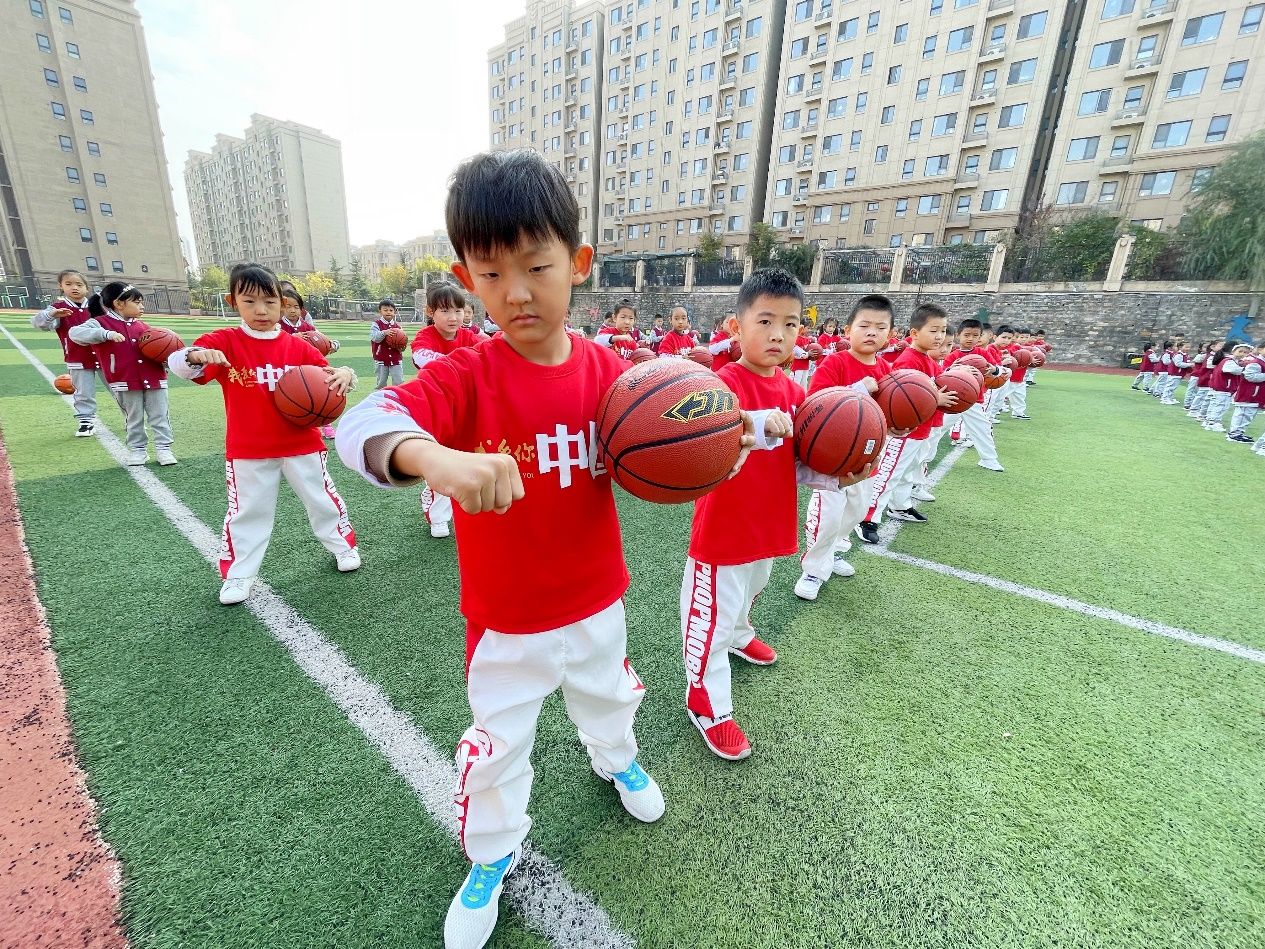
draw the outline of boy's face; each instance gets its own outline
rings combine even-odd
[[[569,313],[571,288],[587,280],[592,265],[593,247],[582,244],[573,254],[562,240],[552,237],[544,241],[522,240],[513,248],[496,250],[485,256],[469,253],[465,260],[454,263],[452,269],[464,286],[481,300],[494,323],[503,331],[511,345],[534,347],[564,333]]]
[[[958,343],[962,350],[971,350],[980,344],[982,336],[982,330],[977,327],[968,327],[960,330],[958,334]]]
[[[80,302],[86,297],[88,289],[82,277],[78,274],[69,274],[58,284],[65,297],[75,302]]]
[[[634,317],[632,311],[628,309],[621,309],[614,314],[613,321],[613,325],[617,332],[624,334],[630,332],[634,324]]]
[[[292,322],[296,322],[300,319],[302,312],[300,307],[297,301],[292,299],[283,297],[282,299],[281,314],[288,320]]]
[[[794,298],[762,294],[737,316],[729,321],[728,330],[739,337],[743,359],[754,366],[771,371],[786,361],[792,354],[801,327],[801,304]]]
[[[1013,341],[1012,333],[1004,332],[997,335],[995,342],[998,347],[1005,347],[1011,345]]]
[[[678,308],[671,313],[670,319],[672,331],[683,333],[688,332],[690,327],[690,323],[686,310]]]
[[[885,310],[862,309],[856,313],[848,325],[848,334],[852,351],[862,355],[874,355],[887,345],[892,326],[892,314]]]
[[[660,316],[656,316],[654,319],[654,327],[662,329],[664,324],[664,319]]]
[[[913,346],[918,350],[925,353],[933,354],[939,351],[946,338],[947,332],[947,319],[942,317],[930,317],[920,329],[913,330],[911,334]]]
[[[473,325],[474,313],[472,306],[467,305],[463,311],[463,325],[467,327]]]
[[[229,297],[229,303],[234,306],[243,322],[250,328],[259,332],[268,332],[274,329],[279,322],[281,314],[281,298],[277,292],[255,288],[244,288],[236,294]]]
[[[464,309],[446,304],[438,308],[428,311],[428,316],[430,316],[436,328],[441,335],[448,339],[455,337],[457,331],[463,324],[465,313]]]
[[[981,328],[978,332],[979,334],[977,338],[982,344],[987,345],[995,339],[995,334],[991,329]]]
[[[385,320],[394,320],[396,317],[396,308],[393,306],[384,306],[379,308],[380,317]]]

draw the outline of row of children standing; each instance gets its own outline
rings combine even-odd
[[[1265,406],[1265,345],[1255,346],[1241,341],[1221,340],[1203,344],[1192,357],[1189,346],[1181,339],[1166,340],[1161,348],[1147,345],[1142,355],[1140,369],[1130,388],[1146,392],[1159,400],[1161,405],[1178,405],[1177,391],[1184,380],[1187,386],[1181,402],[1188,417],[1201,423],[1205,431],[1224,433],[1227,441],[1249,445],[1255,454],[1265,457],[1265,432],[1254,441],[1246,430]]]

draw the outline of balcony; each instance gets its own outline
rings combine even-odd
[[[725,213],[725,207],[724,203],[712,203],[708,210],[709,216],[722,215]]]
[[[576,145],[573,143],[569,143],[564,146],[564,155],[567,157],[576,157]]]
[[[832,8],[829,7],[818,12],[814,19],[814,25],[817,26],[828,25],[832,18],[833,12]]]
[[[726,122],[734,120],[734,110],[731,108],[723,108],[718,111],[717,116],[717,122]]]
[[[621,60],[630,60],[633,54],[632,47],[630,44],[624,44],[619,55]]]
[[[1126,78],[1135,78],[1155,73],[1159,71],[1161,60],[1161,56],[1157,55],[1136,59],[1132,61],[1125,71]]]
[[[971,216],[970,212],[963,212],[955,211],[948,214],[946,221],[946,227],[966,227],[970,225],[971,221]]]
[[[981,47],[978,58],[980,62],[989,62],[1004,59],[1006,52],[1008,46],[1004,43],[995,43],[991,44],[987,44]]]
[[[817,84],[810,87],[804,94],[804,102],[820,101],[823,94],[824,84]]]
[[[721,92],[732,90],[736,88],[737,82],[736,76],[726,75],[721,78],[719,88]]]
[[[980,174],[973,172],[962,172],[957,175],[955,182],[954,190],[958,190],[973,189],[978,187],[980,183]]]
[[[800,193],[793,196],[793,205],[806,205],[809,200],[809,195],[806,193]]]
[[[624,219],[623,213],[617,213],[613,216],[613,220],[615,224],[622,224]]]
[[[567,92],[564,100],[564,104],[570,106],[575,105],[577,101],[577,93],[573,90]]]
[[[624,105],[619,108],[616,114],[619,117],[625,119],[629,117],[630,113],[630,106]]]
[[[626,186],[620,186],[615,188],[613,193],[616,197],[621,198],[626,195]]]
[[[986,147],[988,143],[988,132],[970,132],[963,136],[962,145],[964,149],[968,149]]]
[[[809,158],[807,159],[800,159],[797,163],[797,169],[811,169],[813,165],[813,159]]]
[[[807,137],[816,135],[818,128],[818,124],[816,121],[807,123],[801,128],[800,133],[802,137]]]
[[[805,227],[801,225],[791,226],[790,231],[792,237],[805,235]]]
[[[566,181],[570,184],[575,184],[577,180],[576,174],[572,173],[566,175]]]
[[[712,179],[713,183],[725,183],[728,179],[728,173],[723,170],[718,170],[713,173]]]
[[[809,62],[810,66],[822,65],[829,59],[829,47],[820,47],[812,53]]]
[[[740,42],[736,40],[732,40],[725,43],[722,48],[722,55],[727,55],[736,54],[740,48]]]
[[[724,17],[724,22],[728,22],[742,18],[742,3],[731,0],[726,6]]]
[[[565,48],[565,52],[568,54],[574,54],[579,52],[579,47],[577,42],[573,40],[569,40]]]
[[[996,103],[997,95],[997,91],[994,87],[993,89],[982,89],[971,96],[970,107],[981,106],[990,106]]]
[[[728,153],[730,149],[730,143],[728,139],[722,139],[714,144],[714,152],[718,154]]]
[[[577,131],[577,127],[576,123],[572,122],[565,125],[564,131],[569,134],[575,133]]]
[[[1130,170],[1133,162],[1133,157],[1129,155],[1123,156],[1107,157],[1103,162],[1103,174],[1108,174],[1125,173]]]
[[[622,158],[616,163],[614,167],[618,170],[626,170],[628,166],[628,161],[626,158]]]
[[[1148,29],[1162,23],[1171,21],[1174,17],[1177,7],[1177,0],[1167,0],[1167,2],[1152,4],[1142,10],[1138,23],[1138,27]]]
[[[578,74],[577,70],[573,69],[569,69],[565,74],[565,81],[570,82],[574,82],[578,80]]]
[[[628,141],[628,133],[620,133],[616,136],[616,140],[621,143],[624,143]]]
[[[989,0],[987,9],[986,18],[990,18],[1004,16],[1014,12],[1015,6],[1015,0]]]
[[[1146,115],[1146,109],[1140,106],[1135,108],[1123,109],[1117,112],[1111,121],[1111,127],[1118,128],[1133,125],[1139,125],[1144,123]]]

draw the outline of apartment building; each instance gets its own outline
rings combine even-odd
[[[404,258],[409,265],[428,256],[434,257],[442,260],[451,259],[455,256],[453,247],[446,231],[438,230],[429,235],[420,236],[404,243],[402,250]]]
[[[401,264],[403,260],[404,247],[396,242],[385,240],[378,240],[372,244],[352,247],[350,253],[351,261],[358,263],[362,274],[366,280],[377,281],[383,268]]]
[[[1190,196],[1234,144],[1265,126],[1265,87],[1259,73],[1265,66],[1265,3],[1227,3],[1222,0],[1096,0],[1085,12],[1043,194],[1043,203],[1059,209],[1102,209],[1156,229],[1175,227]]]
[[[21,284],[28,298],[56,291],[56,272],[68,268],[81,269],[94,287],[115,279],[131,282],[150,296],[150,308],[180,307],[187,298],[187,285],[143,28],[134,4],[125,0],[46,2],[42,0],[0,0],[0,243],[0,267],[6,284]]]
[[[243,138],[220,134],[210,152],[190,151],[184,173],[199,263],[227,268],[241,261],[257,261],[281,273],[304,274],[328,269],[331,261],[347,262],[350,253],[341,149],[341,143],[316,129],[256,114]]]
[[[493,149],[534,148],[564,173],[579,201],[581,239],[592,243],[597,233],[600,125],[604,4],[598,0],[574,4],[571,0],[528,0],[526,15],[505,26],[505,42],[489,51],[490,141]]]

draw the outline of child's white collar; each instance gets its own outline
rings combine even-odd
[[[257,339],[266,340],[277,339],[282,331],[279,325],[274,326],[273,330],[265,332],[255,330],[242,321],[240,327],[247,335]]]

